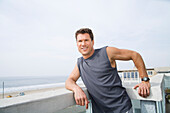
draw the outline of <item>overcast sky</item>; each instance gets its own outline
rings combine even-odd
[[[86,1],[80,0],[0,0],[0,76],[43,76],[52,75],[56,76],[63,75],[69,75],[78,60],[76,59],[82,55],[77,51],[76,42],[74,36],[75,31],[81,28],[86,27],[90,28],[93,30],[95,38],[95,48],[99,48],[105,46],[111,46],[124,49],[129,49],[134,50],[140,53],[145,61],[146,67],[159,67],[170,66],[170,1],[166,0],[84,0]],[[126,62],[118,61],[118,69],[132,69],[134,66],[132,62]]]

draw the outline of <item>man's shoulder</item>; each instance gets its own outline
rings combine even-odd
[[[84,58],[82,56],[77,58],[79,60]]]
[[[79,62],[83,60],[83,57],[82,56],[77,58],[77,62]]]
[[[105,46],[98,48],[99,49],[104,49],[108,47],[109,46]]]
[[[108,46],[105,46],[95,49],[95,51],[102,50],[106,49]]]

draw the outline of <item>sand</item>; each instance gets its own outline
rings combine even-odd
[[[4,94],[4,98],[7,98],[7,96],[11,95],[12,97],[11,98],[15,97],[20,96],[20,92],[24,92],[25,95],[28,95],[36,93],[44,92],[49,91],[53,91],[64,88],[65,87],[51,87],[53,88],[48,88],[33,90],[19,91],[15,92],[7,93]],[[2,99],[3,98],[3,94],[0,94],[0,99]]]

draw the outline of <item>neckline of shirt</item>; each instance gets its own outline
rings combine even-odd
[[[94,53],[89,57],[86,59],[82,58],[85,60],[89,60],[93,58],[96,53],[96,49],[94,49]]]

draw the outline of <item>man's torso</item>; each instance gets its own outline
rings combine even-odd
[[[120,78],[117,72],[117,69],[112,67],[112,62],[111,64],[109,57],[108,59],[106,48],[108,47],[104,47],[100,49],[96,49],[93,55],[87,59],[83,59],[83,57],[79,58],[78,61],[78,66],[80,74],[81,77],[88,90],[89,94],[91,98],[92,102],[93,113],[110,113],[125,112],[132,107],[129,96],[127,94],[126,90],[122,85]]]

